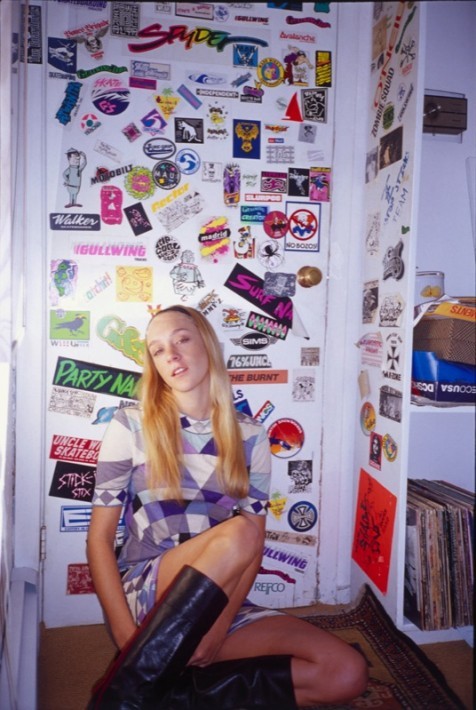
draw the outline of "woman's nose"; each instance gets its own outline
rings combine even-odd
[[[171,345],[167,346],[166,355],[168,360],[172,360],[177,358],[178,354],[177,350],[173,344],[169,344]]]

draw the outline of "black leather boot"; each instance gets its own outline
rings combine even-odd
[[[111,665],[104,677],[94,689],[88,710],[143,710],[150,692],[154,688],[154,696],[160,699],[161,695],[166,693],[184,668],[202,638],[211,627],[228,603],[228,598],[221,588],[205,575],[190,566],[184,566],[165,596],[155,604],[144,620],[137,632]]]
[[[203,668],[195,666],[188,666],[169,692],[160,700],[152,694],[150,703],[143,710],[297,710],[291,673],[291,655],[272,655],[218,662]]]

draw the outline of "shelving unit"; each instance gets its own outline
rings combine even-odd
[[[381,469],[369,467],[369,451],[365,433],[357,432],[354,468],[356,478],[363,470],[368,476],[368,496],[364,503],[376,518],[384,519],[391,505],[396,509],[390,555],[387,585],[383,584],[377,562],[368,557],[352,565],[351,578],[352,594],[356,594],[363,583],[370,584],[397,627],[419,644],[462,639],[473,645],[473,627],[466,627],[435,631],[423,631],[403,616],[407,479],[444,480],[474,492],[475,407],[471,406],[437,407],[431,405],[419,406],[410,402],[413,316],[416,271],[445,271],[445,293],[449,296],[474,296],[474,238],[466,172],[466,164],[476,142],[476,125],[470,120],[463,136],[422,134],[423,99],[429,88],[464,94],[468,101],[468,117],[476,110],[476,83],[469,67],[475,50],[476,6],[462,2],[418,3],[412,27],[417,69],[403,79],[395,66],[395,74],[405,89],[405,81],[412,82],[416,104],[413,116],[406,114],[402,121],[404,142],[403,155],[407,150],[411,167],[408,177],[410,200],[402,234],[405,275],[396,282],[389,277],[383,278],[370,247],[363,254],[362,280],[371,298],[373,289],[379,306],[385,296],[399,294],[405,308],[402,319],[394,326],[395,338],[401,345],[402,372],[393,385],[382,377],[383,367],[377,368],[370,358],[361,363],[361,371],[368,375],[369,386],[360,401],[361,408],[367,398],[373,406],[376,416],[375,432],[382,435],[389,432],[398,446],[398,455],[393,462],[383,461]],[[384,202],[385,190],[377,191],[371,179],[364,187],[364,210],[367,217],[374,215]],[[401,397],[401,410],[393,422],[380,410],[381,392],[392,390]],[[361,327],[360,336],[381,336],[384,342],[389,333],[386,323],[368,317]],[[394,247],[399,223],[394,217],[392,230],[385,231],[385,219],[376,250]],[[368,118],[367,134],[381,139],[382,130],[371,108]],[[356,491],[354,495],[355,519],[362,507]],[[378,86],[375,76],[371,74],[371,96]],[[380,499],[373,491],[377,484],[382,487]],[[449,55],[455,60],[451,70],[446,59]],[[368,138],[367,151],[372,148],[372,140]],[[356,542],[365,545],[364,535]],[[392,178],[386,175],[387,182],[392,185]],[[372,24],[380,19],[374,16]]]

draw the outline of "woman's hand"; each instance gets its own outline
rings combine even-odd
[[[206,666],[214,661],[226,637],[229,626],[229,620],[222,615],[202,639],[187,665]]]

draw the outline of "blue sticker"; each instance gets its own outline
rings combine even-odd
[[[300,532],[307,532],[317,523],[317,509],[313,504],[307,501],[299,501],[292,506],[288,514],[288,523],[293,530]]]
[[[48,64],[65,73],[76,73],[77,65],[77,43],[73,40],[63,38],[49,37],[48,40]]]

